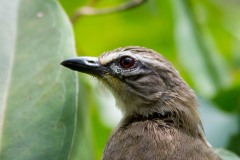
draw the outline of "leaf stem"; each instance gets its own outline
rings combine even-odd
[[[116,6],[106,8],[102,8],[98,9],[91,6],[84,6],[79,8],[73,15],[71,19],[72,23],[76,22],[79,18],[79,17],[84,15],[89,16],[96,15],[100,15],[114,13],[126,10],[137,7],[138,6],[142,4],[148,0],[130,0],[132,1],[125,2]]]

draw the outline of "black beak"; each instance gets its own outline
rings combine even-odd
[[[98,63],[98,59],[95,57],[78,57],[74,58],[68,59],[60,63],[64,66],[75,71],[77,71],[89,74],[94,76],[98,76],[102,77],[107,71],[107,68]]]

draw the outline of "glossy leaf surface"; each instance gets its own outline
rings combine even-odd
[[[65,70],[60,64],[61,60],[74,56],[75,51],[74,46],[73,36],[70,24],[62,9],[55,0],[40,0],[36,1],[26,0],[13,0],[15,1],[0,0],[1,5],[0,8],[1,13],[0,18],[1,23],[0,27],[0,51],[0,81],[0,128],[0,160],[40,160],[47,159],[51,160],[64,159],[68,158],[71,149],[75,124],[77,81],[76,75],[72,72]]]

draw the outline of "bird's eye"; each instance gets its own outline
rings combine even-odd
[[[133,58],[129,57],[124,57],[120,59],[120,63],[121,67],[125,68],[129,68],[133,66],[135,64],[135,60]]]

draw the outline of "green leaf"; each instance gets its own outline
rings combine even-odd
[[[239,106],[240,108],[240,86],[238,85],[239,86],[234,86],[230,88],[223,90],[220,91],[213,99],[214,102],[223,110],[229,112],[238,112],[240,111]]]
[[[70,24],[64,13],[56,0],[40,0],[36,1],[28,0],[15,0],[11,1],[5,0],[0,0],[0,19],[1,23],[0,28],[0,88],[0,160],[38,160],[49,159],[47,160],[61,159],[66,160],[69,156],[72,144],[75,124],[75,117],[77,102],[76,98],[77,86],[77,79],[76,75],[60,66],[60,62],[65,59],[74,56],[75,51],[74,48],[73,35]]]
[[[79,78],[79,91],[78,98],[77,123],[74,136],[74,141],[69,159],[70,160],[79,160],[79,158],[86,160],[89,160],[96,159],[94,153],[95,151],[93,146],[92,129],[90,115],[91,110],[90,103],[94,101],[95,100],[89,99],[89,97],[87,96],[91,95],[89,92],[90,89],[89,82],[84,80],[80,75]]]
[[[98,99],[100,93],[99,93],[96,85],[92,87],[94,80],[96,83],[96,79],[90,79],[89,75],[84,75],[83,73],[79,73],[79,98],[78,96],[79,102],[77,124],[74,141],[73,148],[71,154],[70,160],[79,160],[79,158],[86,160],[91,160],[95,159],[96,160],[101,159],[104,147],[110,134],[111,130],[105,125],[103,123],[100,116],[100,111],[102,108],[98,106],[102,104]]]
[[[195,85],[196,90],[200,93],[205,96],[213,96],[216,92],[220,88],[226,87],[229,83],[227,68],[223,59],[220,54],[215,54],[219,52],[209,32],[206,28],[201,28],[197,22],[197,18],[192,11],[192,7],[189,1],[171,1],[174,7],[175,19],[175,35],[176,43],[178,51],[177,51],[179,59],[186,71],[190,74],[193,81]]]
[[[228,148],[229,150],[233,151],[239,155],[240,155],[240,149],[239,145],[240,137],[240,133],[239,132],[235,134],[236,135],[231,136],[230,143],[229,141]]]
[[[71,0],[71,2],[64,0],[59,0],[59,1],[64,8],[64,9],[69,16],[71,17],[76,10],[80,7],[85,4],[87,4],[88,0]]]

